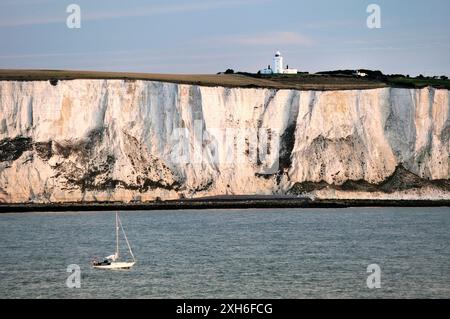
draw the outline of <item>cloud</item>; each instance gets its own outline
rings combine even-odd
[[[244,35],[233,35],[213,38],[208,40],[209,41],[213,40],[215,44],[220,43],[225,44],[246,45],[250,46],[261,45],[280,46],[285,45],[291,45],[310,46],[314,44],[314,41],[310,38],[301,34],[294,32],[270,32],[268,33],[263,33]]]
[[[51,17],[29,18],[18,19],[8,20],[1,20],[0,23],[0,27],[15,27],[19,26],[36,25],[40,25],[56,23],[65,23],[66,19],[66,15],[62,18],[56,17]]]
[[[86,20],[96,20],[111,19],[128,17],[151,16],[149,15],[189,12],[205,11],[218,8],[232,6],[239,6],[243,5],[254,4],[258,2],[257,0],[221,0],[217,1],[212,1],[173,3],[167,3],[155,5],[150,5],[142,7],[131,8],[127,10],[113,11],[101,11],[91,14],[86,15]]]
[[[218,1],[205,1],[174,3],[168,3],[148,5],[137,7],[130,7],[129,9],[111,10],[85,11],[81,4],[82,21],[93,21],[115,19],[134,17],[142,17],[154,15],[205,11],[227,7],[248,5],[253,4],[260,4],[271,0],[220,0]],[[4,19],[0,21],[0,27],[10,27],[32,25],[41,25],[57,23],[64,23],[68,15],[66,12],[61,12],[61,14],[56,16],[36,17],[34,14],[33,17],[13,17],[10,19]],[[107,8],[110,6],[106,5],[103,7]],[[34,0],[37,1],[45,1],[43,0]]]
[[[325,21],[317,21],[306,23],[305,28],[312,29],[334,29],[343,28],[354,27],[362,25],[365,26],[365,20],[362,20],[362,22],[358,21],[344,20],[338,20],[334,21],[332,20],[329,20]]]
[[[6,62],[13,60],[34,60],[38,59],[41,61],[63,59],[69,59],[72,61],[84,61],[87,59],[99,62],[109,61],[128,65],[130,61],[142,61],[146,62],[153,61],[169,61],[182,60],[180,61],[190,60],[194,61],[205,60],[216,61],[226,59],[238,59],[245,55],[245,53],[239,52],[216,52],[206,53],[199,51],[188,52],[184,51],[181,56],[177,50],[137,49],[135,50],[117,50],[86,52],[57,52],[21,54],[14,54],[0,55],[0,62]],[[251,56],[254,57],[259,55],[263,56],[266,54],[261,52],[259,53],[252,53]]]
[[[51,0],[3,0],[0,2],[0,6],[9,6],[14,5],[18,6],[23,5],[40,5],[42,4],[51,2]]]

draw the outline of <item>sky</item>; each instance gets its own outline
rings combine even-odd
[[[162,73],[216,73],[231,68],[237,71],[255,72],[271,63],[274,52],[280,49],[289,67],[311,72],[341,69],[367,69],[380,70],[386,74],[398,73],[412,75],[450,75],[450,0],[409,1],[405,0],[316,0],[312,1],[294,0],[43,0],[0,0],[0,68],[41,69],[62,69]],[[78,4],[81,10],[81,28],[68,28],[66,22],[69,15],[66,10],[70,4]],[[369,4],[380,5],[381,28],[368,28],[366,20],[370,14],[366,11]]]

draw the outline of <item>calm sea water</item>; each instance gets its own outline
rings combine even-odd
[[[138,262],[132,270],[112,271],[93,270],[89,264],[92,257],[108,255],[114,253],[114,212],[79,212],[6,214],[0,215],[0,298],[240,298],[410,298],[417,297],[450,298],[450,208],[351,208],[347,209],[267,209],[180,211],[119,212]],[[381,267],[381,289],[367,289],[367,266],[374,263]],[[81,288],[67,288],[66,279],[70,274],[66,272],[68,264],[78,264],[81,269]]]

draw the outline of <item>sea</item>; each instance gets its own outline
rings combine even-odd
[[[0,298],[450,298],[450,207],[418,208],[387,207],[383,208],[271,209],[223,209],[144,211],[120,211],[119,215],[137,261],[131,270],[98,270],[91,267],[92,258],[114,254],[115,248],[115,212],[41,212],[0,214]],[[125,241],[120,236],[120,255],[125,259],[130,258]]]

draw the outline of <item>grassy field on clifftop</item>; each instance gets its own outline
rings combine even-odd
[[[385,83],[358,78],[345,77],[322,75],[282,75],[266,77],[251,76],[243,74],[163,74],[108,72],[86,71],[44,70],[19,70],[5,69],[0,71],[0,80],[23,81],[71,80],[78,79],[112,79],[135,80],[146,80],[208,86],[240,87],[245,88],[263,88],[286,89],[311,90],[337,90],[360,89],[368,89],[386,87]]]
[[[390,86],[394,87],[417,88],[425,87],[429,85],[438,88],[443,88],[450,89],[450,80],[440,80],[405,78],[389,78],[382,80],[371,79],[352,76],[338,75],[301,74],[293,75],[279,75],[261,76],[250,74],[161,74],[145,73],[111,72],[83,71],[53,70],[26,70],[0,69],[0,80],[13,81],[52,81],[55,85],[58,80],[93,79],[145,80],[207,86],[239,87],[244,88],[263,88],[309,90],[347,90],[370,89],[386,87]]]

